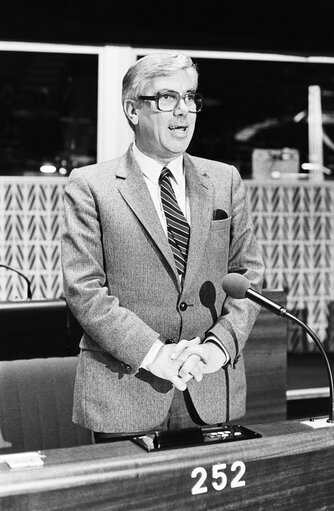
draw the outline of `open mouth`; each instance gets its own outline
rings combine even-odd
[[[172,131],[181,131],[185,132],[187,128],[187,126],[171,126],[168,128]]]

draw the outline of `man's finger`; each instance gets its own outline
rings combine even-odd
[[[209,364],[210,356],[207,350],[203,344],[199,346],[193,346],[186,349],[184,354],[185,354],[187,358],[191,356],[192,355],[197,355],[205,364]]]
[[[171,359],[175,360],[175,359],[179,358],[181,354],[187,346],[189,343],[187,340],[183,339],[178,343],[179,344],[173,345],[173,349],[170,355]]]
[[[177,376],[173,376],[170,381],[178,390],[182,391],[186,390],[187,387],[185,382],[184,379],[176,375]]]
[[[201,361],[199,361],[197,365],[193,367],[189,373],[185,376],[182,377],[183,381],[187,382],[191,379],[193,378],[198,382],[202,381],[205,370],[206,365]]]
[[[190,374],[192,374],[194,378],[197,382],[199,382],[203,379],[203,375],[202,371],[199,366],[200,365],[194,365],[190,371]]]
[[[202,376],[202,372],[199,365],[200,359],[197,355],[191,355],[186,361],[183,365],[181,369],[179,371],[179,376],[186,379],[189,374],[193,375],[198,382],[202,379],[201,374]]]
[[[170,356],[174,360],[180,357],[181,353],[186,349],[191,346],[195,346],[200,344],[200,337],[196,337],[192,339],[188,341],[189,340],[182,339],[179,343],[175,345],[173,350]],[[183,361],[187,358],[183,356],[184,360]]]

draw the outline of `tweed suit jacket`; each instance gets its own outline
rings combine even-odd
[[[139,367],[156,339],[177,341],[200,336],[202,341],[210,331],[223,343],[231,361],[216,373],[205,375],[201,383],[191,380],[187,385],[196,410],[203,421],[209,424],[235,419],[245,414],[246,384],[242,351],[260,308],[248,300],[235,300],[226,296],[222,288],[222,278],[229,272],[241,272],[248,278],[254,289],[260,291],[263,277],[263,264],[254,234],[244,185],[237,170],[232,166],[184,154],[184,166],[191,213],[191,231],[186,274],[182,289],[170,247],[142,174],[130,148],[126,154],[117,159],[72,171],[65,188],[62,257],[65,297],[70,308],[84,330],[75,385],[73,421],[99,432],[121,432],[150,430],[163,421],[168,412],[174,392],[172,384]],[[213,220],[216,209],[225,210],[227,218]]]

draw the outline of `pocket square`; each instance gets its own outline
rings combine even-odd
[[[226,219],[228,218],[228,214],[224,210],[220,209],[218,209],[214,211],[213,216],[213,220],[221,220]]]

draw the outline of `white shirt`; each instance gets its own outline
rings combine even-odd
[[[160,197],[160,187],[159,180],[162,169],[166,166],[172,174],[171,184],[173,188],[178,204],[190,226],[190,211],[189,198],[186,191],[185,175],[183,165],[183,154],[171,161],[168,165],[164,165],[147,156],[140,151],[134,143],[133,145],[133,152],[136,160],[142,172],[161,223],[167,236],[167,224]]]
[[[168,237],[167,228],[167,224],[161,201],[159,179],[162,169],[166,166],[172,174],[171,183],[179,206],[190,226],[191,221],[190,216],[190,208],[189,197],[186,188],[185,175],[183,165],[183,154],[168,163],[168,165],[164,165],[154,160],[143,153],[138,149],[135,143],[133,143],[133,154],[142,172],[156,210],[166,235]],[[147,369],[147,367],[154,359],[159,350],[164,343],[157,339],[143,360],[140,367]],[[230,359],[225,349],[215,335],[210,337],[219,344],[226,356],[226,362]]]

